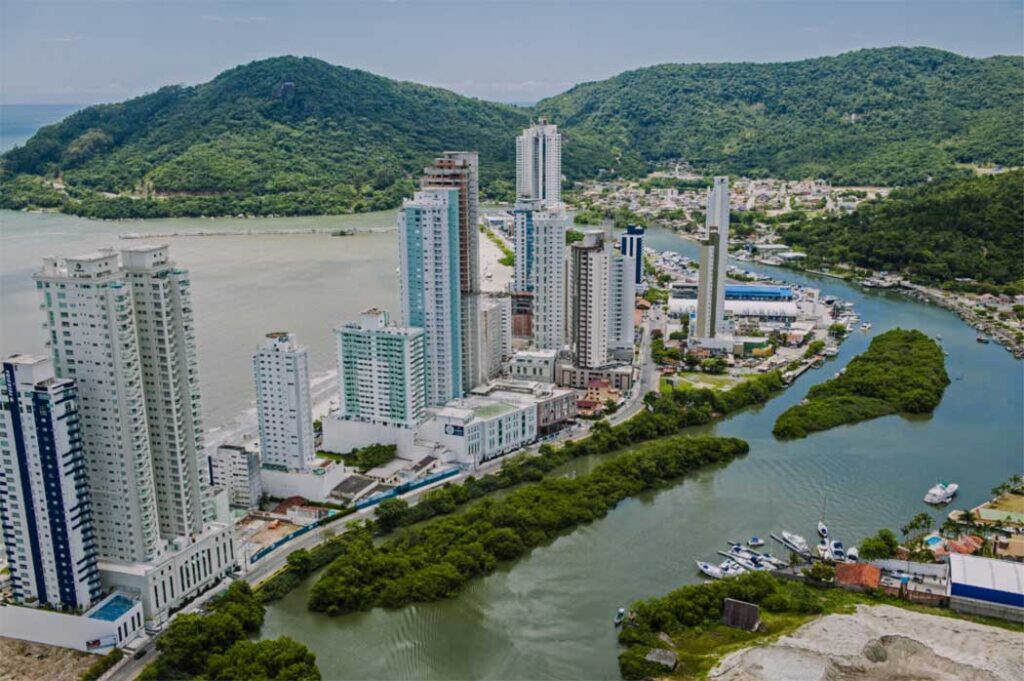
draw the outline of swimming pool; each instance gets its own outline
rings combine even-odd
[[[135,602],[121,594],[116,594],[104,603],[93,612],[87,616],[91,618],[106,621],[116,621],[134,606]]]
[[[933,547],[937,544],[941,543],[942,539],[937,536],[932,536],[925,539],[924,542],[928,547]]]

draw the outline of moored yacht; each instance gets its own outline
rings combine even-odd
[[[696,564],[701,573],[714,579],[720,579],[723,577],[723,573],[720,567],[703,561],[696,561]]]
[[[939,505],[948,503],[956,496],[958,489],[958,483],[952,483],[946,484],[939,482],[928,491],[923,500],[927,503]]]

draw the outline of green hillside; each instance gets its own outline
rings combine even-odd
[[[1024,59],[1005,57],[976,60],[938,50],[890,48],[782,64],[663,65],[628,72],[605,81],[580,85],[529,110],[468,98],[437,88],[401,82],[307,58],[279,57],[236,67],[199,86],[171,86],[123,103],[90,107],[38,132],[26,145],[2,156],[0,207],[51,207],[101,217],[219,214],[313,214],[371,210],[394,206],[411,191],[420,167],[445,148],[480,150],[482,183],[486,196],[509,199],[513,194],[514,136],[533,116],[546,115],[561,126],[564,137],[564,172],[569,180],[647,173],[658,161],[683,157],[704,171],[792,178],[820,176],[844,183],[908,184],[956,172],[954,163],[1022,164],[1024,157]]]
[[[1024,171],[1017,170],[996,175],[952,179],[896,191],[887,198],[863,203],[850,215],[820,218],[795,224],[781,234],[785,241],[807,252],[809,267],[823,263],[848,263],[876,270],[902,271],[923,282],[946,282],[962,277],[1000,285],[1024,281]]]
[[[600,82],[579,85],[565,93],[539,103],[536,108],[572,132],[598,136],[608,144],[647,162],[681,157],[705,172],[788,178],[823,177],[840,184],[908,184],[949,173],[953,163],[991,162],[1021,166],[1024,156],[1024,59],[1007,57],[973,59],[929,48],[866,49],[837,56],[774,64],[670,64],[630,71]]]

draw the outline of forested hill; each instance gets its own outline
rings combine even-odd
[[[993,175],[952,179],[896,191],[887,198],[863,203],[850,215],[815,219],[796,224],[783,233],[783,240],[809,253],[809,263],[848,263],[877,270],[904,271],[917,280],[943,284],[961,276],[992,284],[1024,284],[1024,170]]]
[[[627,155],[634,154],[646,161],[681,157],[709,173],[792,178],[823,177],[837,184],[869,184],[904,185],[947,174],[952,163],[992,162],[1021,166],[1024,154],[1024,59],[1017,57],[969,58],[930,48],[863,49],[837,56],[782,63],[668,64],[627,72],[604,81],[583,84],[537,105],[537,109],[573,132],[598,135]]]
[[[200,86],[171,86],[123,103],[90,107],[38,132],[27,144],[2,156],[0,207],[53,207],[102,218],[178,215],[337,213],[392,207],[410,193],[420,167],[444,149],[477,149],[481,155],[481,177],[486,196],[512,198],[515,136],[531,117],[544,114],[560,125],[564,136],[564,171],[568,179],[643,175],[658,161],[683,157],[703,171],[788,178],[827,177],[838,183],[908,184],[953,173],[955,163],[1024,163],[1024,60],[1012,56],[976,60],[937,50],[890,48],[859,51],[833,57],[778,64],[665,65],[628,72],[602,82],[580,85],[529,110],[477,100],[436,88],[401,82],[307,58],[279,57],[237,67]]]
[[[38,132],[26,145],[3,156],[4,173],[59,176],[74,198],[82,199],[81,212],[109,217],[127,214],[161,214],[169,203],[180,214],[269,213],[333,213],[394,207],[413,190],[412,179],[429,159],[446,149],[472,149],[480,151],[483,182],[492,188],[499,179],[509,187],[514,165],[514,146],[509,136],[529,122],[529,113],[510,106],[479,101],[436,88],[397,81],[309,58],[281,57],[255,62],[226,71],[207,83],[192,87],[172,86],[123,103],[90,107]],[[168,201],[108,200],[89,190],[138,196],[178,195]]]

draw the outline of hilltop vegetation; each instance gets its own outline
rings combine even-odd
[[[582,131],[604,138],[614,151],[644,162],[682,158],[706,172],[787,178],[822,177],[839,184],[909,184],[952,173],[952,163],[994,162],[1019,166],[1024,160],[1024,59],[1017,57],[969,58],[929,48],[865,49],[836,56],[773,64],[668,64],[626,72],[604,81],[584,84],[538,104],[537,109],[576,134]]]
[[[852,359],[843,374],[811,388],[804,403],[793,406],[781,414],[774,425],[773,432],[779,438],[801,438],[811,433],[894,413],[920,414],[932,412],[938,405],[950,380],[945,369],[943,352],[936,342],[918,330],[893,329],[874,338],[867,351]]]
[[[1000,174],[954,179],[896,191],[886,198],[863,203],[852,214],[819,218],[795,223],[781,233],[785,241],[809,253],[808,267],[825,263],[847,263],[871,269],[905,272],[913,279],[925,283],[948,282],[961,276],[1000,286],[1024,280],[1024,170]]]
[[[38,132],[27,144],[2,156],[0,208],[46,207],[101,218],[244,214],[321,214],[365,211],[393,207],[412,191],[421,166],[444,149],[477,149],[481,155],[481,181],[486,197],[510,200],[514,190],[514,137],[533,117],[544,114],[560,125],[564,136],[564,173],[569,181],[587,178],[643,175],[661,160],[684,158],[705,171],[788,178],[819,176],[841,183],[909,184],[955,172],[953,163],[1024,163],[1024,60],[1014,57],[972,59],[937,50],[892,48],[859,51],[833,57],[778,64],[698,64],[657,66],[628,72],[602,82],[584,84],[526,109],[467,98],[441,89],[397,81],[309,58],[279,57],[239,66],[197,86],[170,86],[127,102],[90,107]]]

